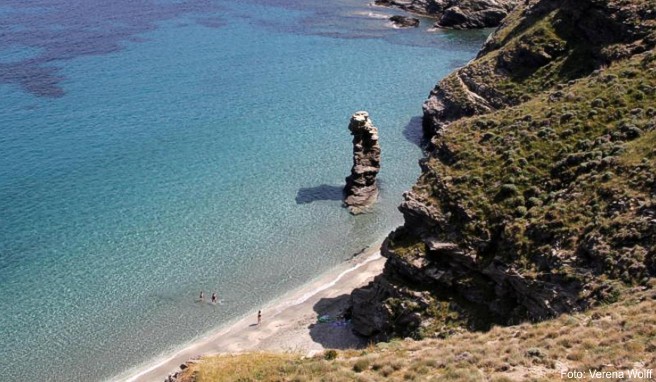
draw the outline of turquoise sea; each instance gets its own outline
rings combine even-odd
[[[474,56],[489,31],[427,31],[429,23],[412,30],[394,30],[381,15],[397,13],[354,0],[308,2],[297,0],[113,0],[3,0],[0,4],[0,372],[5,381],[102,381],[188,342],[305,283],[374,242],[402,222],[396,206],[418,175],[421,104],[436,81]],[[379,129],[382,149],[381,197],[372,214],[354,217],[341,207],[341,190],[351,165],[351,139],[347,127],[351,113],[366,109]],[[225,302],[218,306],[195,302],[201,289],[208,296],[215,290]]]

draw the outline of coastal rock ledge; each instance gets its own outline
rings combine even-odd
[[[344,204],[352,214],[357,214],[364,213],[370,206],[376,202],[378,195],[378,188],[376,177],[380,169],[380,160],[381,150],[379,144],[378,130],[373,124],[366,111],[357,111],[351,118],[349,125],[349,129],[353,137],[353,165],[351,171],[351,175],[346,178],[346,185],[344,189]]]
[[[445,28],[462,29],[496,27],[500,25],[502,21],[517,4],[519,0],[375,0],[376,5],[399,8],[409,12],[428,16],[437,19],[434,27],[439,28]]]

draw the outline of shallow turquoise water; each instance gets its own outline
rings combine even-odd
[[[125,10],[126,4],[64,12],[66,1],[27,8],[16,1],[0,8],[0,17],[22,20],[6,27],[9,37],[0,43],[0,354],[5,379],[31,381],[60,380],[61,366],[66,366],[65,380],[104,380],[213,329],[306,282],[380,238],[402,221],[396,207],[419,173],[418,120],[423,99],[438,79],[473,57],[485,37],[485,32],[435,32],[386,28],[384,20],[362,16],[358,12],[390,12],[344,0],[302,7],[292,1],[215,3],[201,0],[185,6],[173,1],[139,2],[141,8]],[[346,127],[351,113],[367,109],[380,132],[383,161],[381,198],[373,213],[355,218],[341,208],[340,189],[351,166],[351,138]],[[194,302],[199,291],[218,291],[225,304],[218,307]],[[49,11],[62,20],[53,25]],[[80,49],[66,50],[69,42]]]

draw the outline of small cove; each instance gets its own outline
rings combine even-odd
[[[422,101],[437,80],[472,58],[487,35],[483,32],[427,32],[423,30],[391,30],[379,18],[358,16],[373,9],[353,1],[326,2],[310,6],[302,2],[277,0],[261,3],[238,1],[233,3],[156,1],[133,5],[119,0],[111,7],[92,1],[84,7],[35,1],[31,7],[9,0],[0,13],[9,30],[0,62],[0,212],[0,356],[10,368],[3,373],[12,380],[55,380],[63,364],[69,380],[104,380],[188,342],[305,283],[383,237],[402,221],[396,207],[419,173],[420,148],[416,145]],[[383,159],[381,199],[372,214],[354,217],[342,208],[338,193],[351,166],[351,138],[346,127],[351,113],[367,109],[380,132]],[[220,307],[194,302],[200,290],[217,291],[226,302]]]

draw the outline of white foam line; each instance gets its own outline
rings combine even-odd
[[[212,334],[204,339],[195,342],[188,346],[184,347],[170,356],[162,359],[153,365],[139,371],[134,375],[123,380],[122,381],[129,382],[134,382],[144,375],[170,362],[183,353],[207,343],[211,338],[215,338],[220,336],[231,330],[233,326],[244,318],[240,318],[231,323],[228,323],[225,328],[217,333]],[[302,304],[312,297],[325,290],[335,285],[346,275],[373,261],[381,258],[380,251],[377,251],[361,262],[343,271],[334,279],[330,282],[321,286],[321,287],[305,294],[285,307],[287,307]],[[121,379],[113,379],[110,381],[121,381]],[[280,309],[277,313],[279,313],[284,309]]]
[[[317,289],[312,292],[308,292],[300,298],[295,301],[293,305],[297,305],[301,304],[306,301],[313,296],[333,286],[343,277],[350,272],[354,271],[370,262],[371,262],[381,257],[379,250],[362,262],[340,273],[332,282],[325,284],[321,287]]]
[[[366,17],[376,19],[388,19],[390,16],[386,14],[382,13],[372,12],[360,11],[356,11],[352,13],[354,14],[353,15]]]

